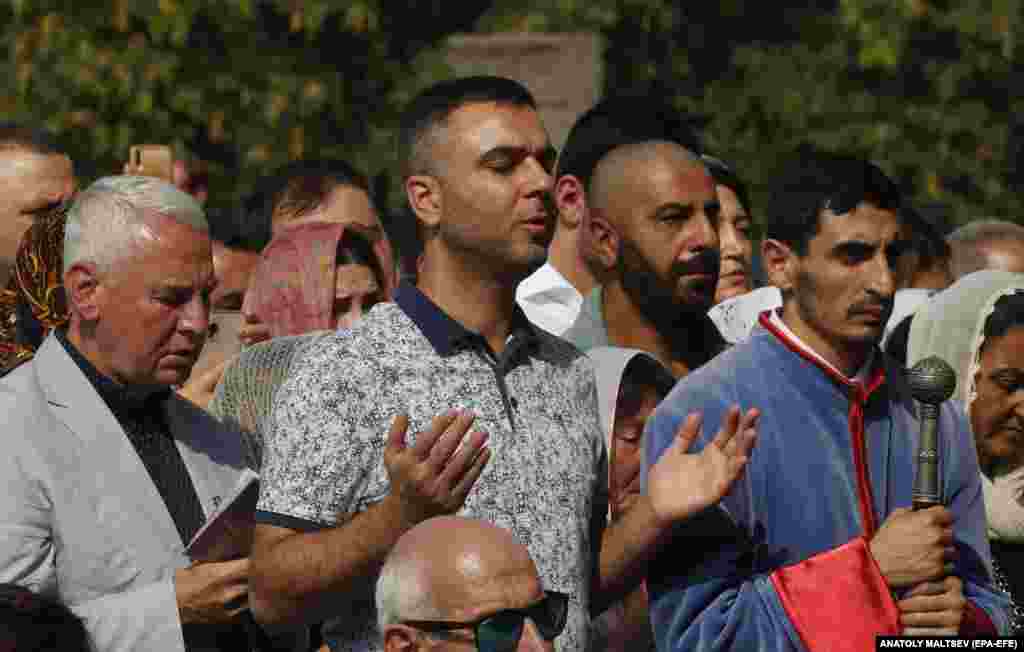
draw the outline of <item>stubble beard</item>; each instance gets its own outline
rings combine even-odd
[[[444,244],[445,250],[462,261],[462,265],[471,269],[486,270],[487,275],[500,279],[503,284],[516,285],[543,265],[547,259],[547,249],[542,245],[532,241],[526,245],[527,250],[521,254],[517,253],[518,244],[505,239],[492,238],[488,239],[474,237],[464,229],[447,227],[442,226],[436,234]]]
[[[884,331],[884,327],[876,333],[860,335],[834,330],[827,328],[827,321],[823,316],[818,297],[819,284],[812,275],[805,271],[800,271],[797,275],[797,285],[793,294],[800,319],[810,328],[834,347],[849,351],[861,349],[868,351],[880,343]]]

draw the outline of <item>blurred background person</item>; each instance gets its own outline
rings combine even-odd
[[[955,230],[946,238],[951,250],[951,270],[954,281],[982,269],[995,269],[1024,274],[1024,226],[1010,222],[998,220],[978,220],[967,223]]]
[[[386,300],[384,262],[361,228],[337,222],[304,221],[282,227],[263,252],[247,293],[243,313],[254,321],[265,325],[272,339],[248,347],[226,367],[207,410],[217,418],[237,426],[246,436],[246,448],[252,468],[259,470],[262,456],[262,443],[276,390],[286,377],[294,356],[323,333],[351,326],[376,304]]]
[[[926,357],[937,354],[957,370],[957,389],[954,397],[964,404],[973,432],[981,472],[989,536],[994,559],[1018,606],[1024,603],[1024,435],[1024,275],[994,270],[984,270],[965,276],[947,290],[937,295],[914,316],[910,329],[907,362],[911,365]],[[1019,616],[1015,625],[1020,630]]]
[[[635,505],[640,495],[640,479],[643,431],[646,421],[657,405],[670,391],[675,381],[670,372],[648,354],[638,350],[615,347],[597,347],[587,352],[594,365],[597,384],[599,417],[608,453],[609,522],[615,521]],[[639,652],[645,649],[653,649],[654,641],[649,619],[646,585],[642,585],[621,601],[614,604],[592,621],[591,650],[595,652]]]
[[[720,257],[720,271],[714,302],[718,304],[727,299],[745,294],[753,290],[753,221],[749,196],[745,185],[731,166],[719,159],[705,154],[700,157],[715,182],[715,188],[719,205],[718,226]]]
[[[16,251],[23,235],[37,217],[70,198],[76,183],[71,159],[50,133],[29,126],[11,122],[0,122],[0,287],[7,287]]]
[[[6,288],[0,292],[0,374],[30,359],[51,330],[66,325],[69,315],[62,275],[63,244],[68,203],[62,202],[40,213],[23,235],[16,254],[12,276]]]
[[[347,162],[339,159],[299,161],[287,165],[261,181],[256,192],[247,199],[245,208],[261,222],[269,220],[274,236],[287,224],[300,221],[333,222],[361,227],[361,232],[371,243],[383,271],[381,288],[388,301],[397,284],[398,270],[391,244],[370,194],[370,186],[366,177]],[[267,324],[262,323],[254,312],[246,312],[246,323],[240,334],[247,346],[271,337]]]

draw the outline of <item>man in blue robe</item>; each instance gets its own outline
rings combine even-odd
[[[892,305],[898,259],[907,242],[897,189],[878,168],[862,160],[803,151],[776,187],[768,210],[763,256],[771,281],[784,294],[782,311],[763,313],[750,338],[683,379],[649,419],[645,435],[645,475],[672,442],[674,432],[688,418],[715,424],[736,405],[760,410],[759,440],[743,477],[719,504],[678,528],[675,540],[649,568],[651,619],[659,650],[804,650],[829,652],[873,649],[876,634],[993,635],[1007,631],[1009,599],[993,586],[978,465],[973,440],[963,410],[947,402],[940,413],[941,484],[946,506],[910,511],[919,425],[903,370],[877,348]]]

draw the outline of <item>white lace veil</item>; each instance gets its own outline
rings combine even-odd
[[[911,366],[923,358],[936,355],[951,365],[957,373],[957,388],[954,397],[959,398],[968,414],[975,395],[975,379],[979,366],[979,356],[984,340],[984,326],[1000,297],[1024,290],[1024,275],[994,270],[984,270],[966,276],[935,296],[918,310],[912,322],[908,343],[907,365]]]

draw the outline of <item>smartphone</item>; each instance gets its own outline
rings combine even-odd
[[[243,346],[238,336],[244,322],[243,314],[239,311],[225,311],[213,310],[210,315],[208,336],[201,352],[192,369],[190,377],[196,378],[226,360],[234,357],[242,351]]]
[[[173,182],[173,153],[171,147],[164,145],[135,145],[130,148],[129,161],[131,168],[136,175],[157,177],[170,183]]]

